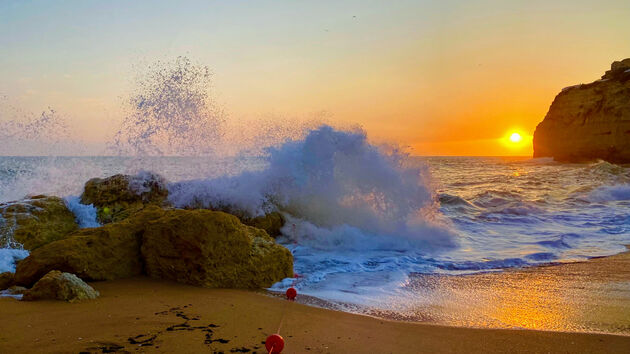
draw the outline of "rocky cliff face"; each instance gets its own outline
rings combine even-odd
[[[604,74],[601,79],[591,83],[578,85],[565,88],[557,95],[544,119],[536,128],[533,139],[534,157],[552,157],[558,161],[575,162],[602,159],[615,163],[630,163],[630,58],[621,61],[617,61],[612,64],[611,69]]]

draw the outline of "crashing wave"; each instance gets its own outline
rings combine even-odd
[[[317,227],[332,230],[342,227],[354,228],[365,235],[377,235],[381,237],[396,237],[405,241],[435,247],[453,246],[454,240],[452,234],[444,227],[437,225],[431,217],[435,209],[435,196],[430,186],[428,172],[425,166],[411,167],[404,163],[407,155],[397,150],[386,152],[368,143],[364,131],[345,132],[336,130],[328,126],[323,126],[310,132],[303,140],[289,141],[276,148],[269,148],[266,163],[267,167],[259,171],[247,171],[235,176],[172,183],[169,187],[169,200],[177,207],[206,207],[215,209],[244,211],[251,216],[257,216],[273,210],[279,210]],[[300,227],[307,230],[307,224],[302,223]],[[322,239],[322,243],[330,242]]]

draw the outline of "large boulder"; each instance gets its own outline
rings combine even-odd
[[[102,227],[81,229],[65,239],[48,244],[35,250],[17,265],[15,276],[15,283],[29,287],[44,275],[52,270],[58,270],[75,274],[86,281],[101,280],[110,280],[129,277],[142,274],[143,267],[140,251],[142,237],[146,224],[151,220],[157,219],[164,214],[163,210],[156,206],[148,206],[140,212],[120,222],[108,224]]]
[[[81,196],[81,203],[94,205],[97,209],[97,214],[98,218],[101,223],[108,223],[123,220],[141,209],[148,204],[161,205],[165,203],[168,196],[168,192],[164,178],[156,174],[149,172],[142,172],[137,175],[133,176],[119,174],[102,179],[98,178],[91,179],[85,184],[84,191]]]
[[[43,277],[29,290],[24,292],[22,300],[29,301],[46,299],[67,301],[72,302],[83,300],[96,299],[99,295],[99,293],[75,275],[69,273],[65,273],[55,270],[48,273]]]
[[[263,230],[242,224],[237,217],[222,212],[205,210],[172,210],[165,213],[162,217],[149,223],[143,235],[142,253],[144,260],[146,273],[151,277],[171,280],[183,283],[207,287],[236,288],[255,288],[268,287],[280,280],[293,275],[293,261],[291,253],[285,248],[279,245]]]
[[[602,159],[615,163],[630,163],[630,58],[614,62],[609,70],[598,80],[589,84],[583,84],[565,88],[557,95],[544,119],[536,128],[533,139],[534,157],[552,157],[559,161],[584,161]]]
[[[18,201],[0,204],[0,244],[6,244],[19,243],[24,249],[34,250],[51,242],[66,238],[69,234],[78,229],[74,214],[68,209],[62,198],[40,195]]]

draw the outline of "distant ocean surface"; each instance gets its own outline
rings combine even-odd
[[[275,199],[284,200],[291,214],[280,241],[294,253],[297,279],[287,279],[271,288],[280,291],[293,284],[301,293],[332,301],[403,311],[411,290],[407,286],[415,274],[463,274],[548,263],[577,261],[622,252],[630,241],[630,168],[602,162],[586,164],[561,164],[552,160],[514,157],[410,157],[400,163],[406,167],[388,168],[378,157],[361,152],[359,157],[341,161],[336,157],[332,166],[327,166],[328,160],[316,160],[310,173],[307,162],[323,155],[319,152],[301,158],[300,170],[296,173],[292,159],[300,149],[293,146],[290,154],[276,151],[277,158],[244,157],[234,158],[183,157],[132,158],[122,157],[0,157],[0,203],[16,200],[30,194],[50,194],[66,197],[79,196],[84,183],[90,178],[149,170],[161,174],[170,182],[175,205],[184,205],[191,194],[209,199],[234,200],[255,212],[258,193],[263,198],[273,192],[253,188],[262,181],[285,181],[291,175],[292,181],[274,184]],[[5,245],[0,252],[0,272],[13,269],[13,260],[25,257],[25,252]],[[417,189],[409,171],[422,171],[423,177]],[[415,209],[423,222],[405,216]],[[331,171],[329,175],[319,175],[315,170]],[[320,185],[312,181],[330,178]],[[292,183],[300,187],[289,189],[285,186]]]

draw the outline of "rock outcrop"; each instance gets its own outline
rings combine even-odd
[[[34,250],[53,241],[64,239],[71,233],[78,229],[74,214],[67,208],[63,200],[57,197],[39,195],[18,201],[0,204],[0,244],[9,244],[16,242],[20,244],[27,250]]]
[[[167,210],[151,205],[122,221],[112,223],[96,228],[81,229],[63,240],[50,243],[35,250],[17,265],[14,283],[29,287],[50,271],[55,270],[72,273],[87,281],[110,280],[146,274],[152,277],[207,287],[242,288],[252,288],[269,287],[274,283],[292,275],[293,261],[291,253],[267,234],[264,230],[242,224],[237,217],[221,212],[205,210]]]
[[[268,287],[280,280],[293,275],[293,261],[291,253],[285,248],[279,245],[263,230],[242,224],[237,217],[221,212],[205,210],[173,210],[148,225],[143,237],[142,253],[144,258],[146,273],[152,277],[207,287],[236,288],[255,288]]]
[[[16,266],[15,283],[29,287],[51,270],[58,270],[75,274],[86,281],[107,280],[130,277],[142,274],[143,268],[140,251],[142,236],[147,223],[158,218],[164,214],[164,210],[156,206],[150,206],[120,222],[108,224],[98,228],[81,229],[65,239],[48,244],[34,251]]]
[[[615,163],[630,163],[630,58],[612,63],[611,69],[605,73],[600,80],[590,83],[565,88],[556,97],[543,121],[537,127],[533,137],[534,157],[552,157],[556,160],[576,162],[600,159]]]
[[[119,174],[102,179],[96,178],[89,180],[85,185],[83,194],[81,196],[81,203],[94,205],[97,209],[97,217],[102,224],[123,220],[147,205],[160,205],[164,204],[168,196],[168,192],[164,178],[156,174],[149,172],[141,172],[140,174],[133,176]]]
[[[99,295],[99,293],[75,275],[69,273],[65,273],[55,270],[48,273],[43,277],[30,289],[24,292],[22,301],[30,301],[46,299],[67,301],[72,302],[83,300],[96,299]]]

